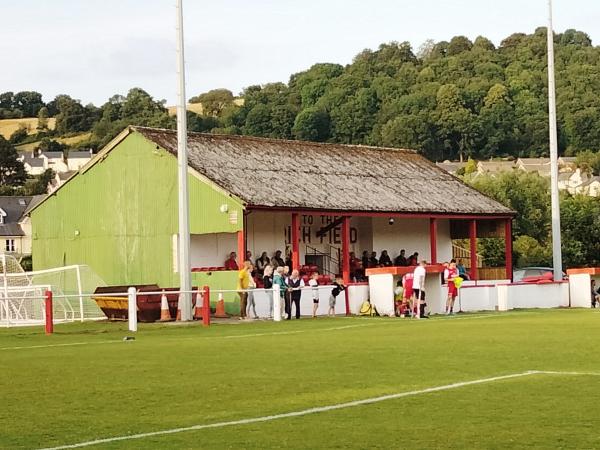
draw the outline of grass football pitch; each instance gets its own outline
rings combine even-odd
[[[83,444],[90,449],[239,448],[356,449],[375,448],[600,448],[600,313],[593,310],[529,310],[504,313],[470,314],[421,320],[378,318],[344,318],[214,325],[207,329],[198,325],[141,325],[134,341],[122,341],[129,334],[124,323],[92,323],[57,325],[53,336],[45,336],[41,328],[0,329],[0,449],[68,448],[73,444]]]

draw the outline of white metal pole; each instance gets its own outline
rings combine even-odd
[[[81,277],[80,270],[80,266],[76,266],[76,270],[77,282],[79,300],[80,314],[80,321],[83,322],[84,320],[83,302],[82,287]]]
[[[554,54],[553,29],[552,20],[552,0],[548,0],[549,16],[547,34],[548,60],[548,84],[550,151],[551,175],[551,210],[553,263],[554,275],[554,280],[558,281],[562,280],[561,230],[560,229],[560,213],[558,183],[557,133],[555,91]]]
[[[178,178],[179,184],[178,207],[179,236],[178,245],[180,288],[181,294],[179,298],[182,321],[192,321],[191,283],[191,273],[189,251],[190,246],[189,223],[189,200],[187,182],[187,168],[188,164],[187,151],[187,133],[186,110],[184,52],[182,0],[177,0],[176,6],[177,12],[177,61],[178,83],[177,122],[178,156]]]
[[[281,321],[282,316],[281,312],[280,293],[280,288],[279,284],[274,284],[272,288],[273,290],[272,294],[273,296],[273,306],[274,304],[273,313],[273,317],[274,321]]]
[[[128,321],[129,331],[136,332],[137,330],[137,301],[136,288],[131,286],[128,290]]]

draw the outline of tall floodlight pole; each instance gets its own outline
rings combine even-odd
[[[552,17],[552,0],[548,0],[549,16],[547,35],[548,59],[548,92],[549,114],[549,132],[551,175],[551,194],[552,238],[554,280],[558,281],[562,280],[561,230],[560,229],[560,213],[558,183],[557,133],[555,91],[554,54],[553,30]]]
[[[178,267],[180,278],[180,290],[185,292],[179,296],[179,306],[182,321],[192,321],[191,284],[190,276],[191,272],[189,252],[190,245],[189,222],[189,200],[187,182],[187,167],[188,163],[187,152],[187,133],[186,110],[184,55],[183,21],[182,0],[177,0],[176,4],[177,20],[177,63],[178,81],[177,124],[178,156],[178,218],[179,228],[178,251]]]

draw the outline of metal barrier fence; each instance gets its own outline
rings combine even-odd
[[[267,314],[263,314],[263,318],[278,321],[283,319],[284,306],[285,302],[279,285],[275,285],[270,289],[261,288],[243,289],[219,289],[211,290],[207,285],[200,289],[188,291],[168,291],[168,295],[195,294],[195,302],[192,303],[193,317],[202,319],[203,325],[209,326],[211,318],[210,313],[211,295],[217,295],[217,312],[219,302],[223,302],[223,294],[230,293],[246,293],[253,296],[253,309],[256,314],[256,300],[257,294],[263,294],[266,298],[261,302],[262,312],[266,310]],[[55,295],[47,285],[43,293],[35,293],[26,297],[26,301],[37,303],[33,309],[40,313],[32,324],[44,324],[46,333],[51,334],[57,317],[57,311],[63,311],[70,305],[69,300],[73,295],[57,294]],[[138,295],[161,295],[161,304],[165,295],[165,290],[149,291],[139,291],[135,287],[131,287],[125,292],[119,292],[103,293],[98,296],[105,298],[127,298],[128,320],[128,327],[130,331],[137,332],[138,314]],[[316,294],[328,297],[334,286],[310,286],[288,289],[287,292],[310,292],[313,298]],[[20,308],[6,298],[2,298],[0,302],[0,312],[5,311],[0,317],[9,316],[8,311],[14,312],[15,308]],[[75,311],[71,309],[71,314],[64,313],[58,321],[76,321]],[[292,305],[289,301],[287,314],[291,316]],[[86,297],[94,297],[94,294],[86,293]],[[5,326],[11,326],[9,319]],[[246,309],[250,310],[250,303]],[[18,290],[23,292],[23,287]],[[11,325],[19,325],[15,323]]]

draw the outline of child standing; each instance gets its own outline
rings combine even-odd
[[[333,288],[330,295],[329,300],[329,316],[335,317],[335,308],[337,296],[343,291],[347,288],[345,287],[341,278],[336,278],[333,284]]]
[[[312,317],[316,319],[316,314],[318,307],[319,303],[319,299],[318,278],[318,272],[313,272],[308,282],[309,286],[312,288],[313,308],[313,312]]]
[[[402,282],[402,279],[401,279],[397,281],[397,285],[394,291],[394,295],[395,307],[396,316],[401,316],[403,311],[402,310],[402,306],[404,294],[404,290]]]

